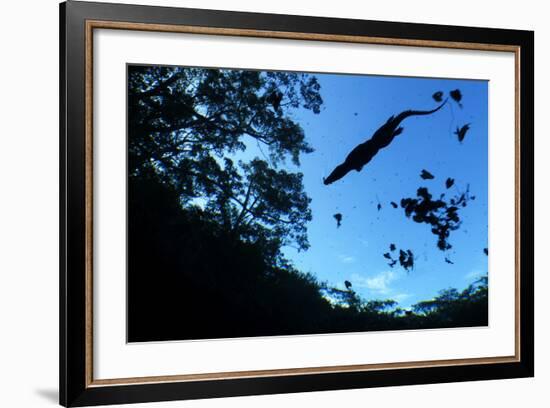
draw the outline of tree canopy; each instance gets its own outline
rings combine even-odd
[[[184,207],[201,207],[203,217],[216,221],[235,236],[252,242],[259,239],[282,244],[292,244],[303,250],[308,247],[306,224],[311,219],[310,200],[304,191],[301,172],[291,173],[278,167],[288,159],[298,165],[302,153],[313,152],[306,141],[302,127],[292,119],[292,109],[303,108],[319,114],[322,101],[317,80],[314,76],[301,73],[148,66],[130,66],[128,80],[129,176],[134,177],[153,176],[175,188]],[[262,157],[251,157],[249,161],[234,161],[231,156],[255,144]]]

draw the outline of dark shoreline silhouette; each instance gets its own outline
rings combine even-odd
[[[338,289],[319,282],[314,276],[300,272],[291,266],[277,266],[264,259],[269,243],[243,241],[204,217],[200,210],[183,209],[177,205],[177,194],[157,180],[141,178],[129,180],[128,289],[128,341],[133,342],[335,333],[394,330],[484,326],[488,325],[487,290],[486,285],[445,294],[433,300],[418,303],[410,310],[402,310],[392,299],[364,300],[353,290],[353,281],[342,282],[346,290]]]

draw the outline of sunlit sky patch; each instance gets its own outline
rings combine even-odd
[[[289,162],[282,167],[303,173],[305,190],[311,199],[313,219],[308,225],[309,250],[300,252],[291,247],[284,247],[284,253],[300,271],[312,273],[321,281],[345,290],[344,280],[350,281],[355,291],[365,299],[394,299],[405,309],[420,301],[433,298],[440,290],[452,287],[460,289],[487,273],[487,258],[482,249],[487,247],[488,209],[488,81],[326,74],[318,74],[324,106],[319,116],[304,110],[294,111],[294,118],[303,126],[308,142],[316,151],[302,155],[300,168]],[[406,217],[402,208],[392,209],[390,202],[400,203],[402,198],[415,197],[418,187],[427,187],[436,199],[442,193],[457,195],[463,193],[469,185],[469,192],[477,198],[460,211],[461,227],[450,235],[451,250],[444,252],[436,248],[437,237],[432,234],[428,225],[416,223]],[[450,100],[440,111],[428,116],[407,118],[402,124],[404,131],[387,147],[383,149],[359,172],[354,171],[331,185],[325,186],[323,180],[347,155],[354,147],[368,139],[390,116],[408,109],[429,110],[439,105],[431,98],[434,92],[443,91],[446,97],[453,89],[460,89],[463,95],[462,107]],[[414,269],[406,271],[397,264],[391,269],[384,255],[392,242],[398,248],[414,252]],[[248,142],[246,151],[236,155],[246,159],[262,155],[254,144]],[[453,132],[465,123],[471,123],[471,128],[461,144]],[[432,180],[423,180],[419,176],[424,168],[436,177]],[[455,185],[447,190],[444,183],[449,176],[455,179]],[[342,213],[341,227],[337,228],[334,213]],[[444,262],[446,257],[454,263]]]

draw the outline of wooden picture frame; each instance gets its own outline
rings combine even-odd
[[[534,376],[534,98],[534,32],[511,30],[278,15],[68,1],[60,5],[60,326],[60,403],[65,406],[79,406],[313,391],[525,377]],[[514,53],[515,62],[515,300],[515,351],[513,355],[460,359],[449,359],[368,364],[336,365],[240,371],[102,379],[94,377],[93,294],[93,108],[93,47],[94,29],[192,34],[364,44],[442,49],[477,50]]]

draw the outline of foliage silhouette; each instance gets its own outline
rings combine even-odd
[[[413,311],[425,319],[426,324],[431,324],[440,325],[443,327],[452,323],[461,326],[466,324],[473,314],[477,315],[482,325],[488,325],[488,315],[487,311],[488,303],[488,279],[486,276],[479,279],[460,292],[455,289],[449,289],[441,291],[439,295],[432,300],[421,302],[413,306]]]
[[[295,73],[173,67],[139,66],[128,66],[128,108],[129,152],[128,157],[129,177],[142,177],[153,172],[163,182],[175,187],[180,195],[179,199],[185,207],[200,205],[208,218],[221,224],[234,235],[250,241],[261,239],[296,245],[302,250],[308,247],[306,224],[311,218],[309,199],[303,190],[302,174],[278,169],[278,165],[289,159],[298,165],[300,154],[312,152],[312,148],[306,143],[303,128],[291,118],[290,111],[300,107],[319,113],[322,101],[317,80],[314,76]],[[232,160],[231,155],[244,150],[251,144],[256,144],[262,153],[266,150],[267,155],[263,160],[257,157],[246,163]]]

